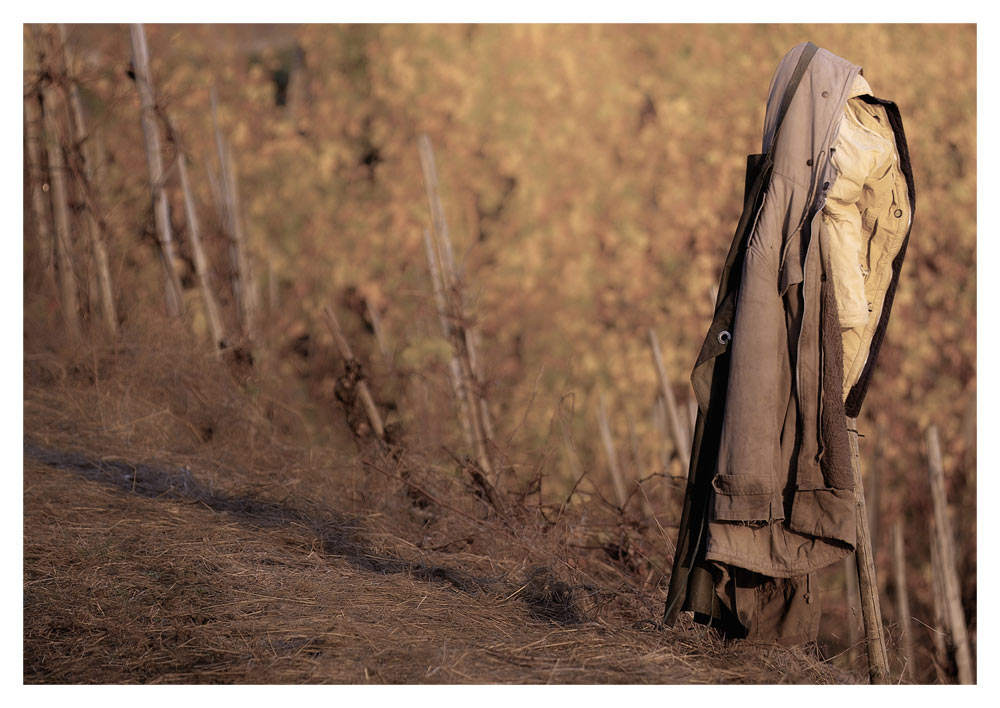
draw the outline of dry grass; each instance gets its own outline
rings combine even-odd
[[[185,347],[181,333],[168,351],[140,332],[132,332],[116,350],[63,350],[26,337],[24,507],[24,679],[25,683],[843,683],[859,679],[818,660],[812,647],[790,650],[719,641],[710,631],[686,623],[668,631],[656,626],[662,608],[667,542],[657,530],[638,524],[623,524],[601,503],[572,505],[560,513],[511,501],[507,514],[497,515],[472,492],[446,456],[412,446],[399,455],[361,454],[346,446],[311,447],[273,421],[228,367]]]

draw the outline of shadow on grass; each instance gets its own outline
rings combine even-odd
[[[516,590],[534,617],[562,624],[576,624],[583,620],[575,606],[572,587],[554,577],[548,568],[535,568],[522,584],[514,585],[496,578],[480,578],[458,569],[416,562],[374,553],[363,537],[358,519],[313,503],[303,504],[304,509],[284,502],[232,495],[200,482],[188,468],[164,468],[126,461],[94,459],[78,453],[47,448],[25,438],[23,445],[24,456],[51,467],[76,474],[90,481],[112,486],[124,494],[154,499],[171,499],[198,503],[215,512],[227,514],[251,526],[265,529],[293,525],[309,529],[320,539],[323,552],[328,556],[344,560],[358,570],[380,574],[407,574],[421,581],[444,583],[466,593],[509,594]]]

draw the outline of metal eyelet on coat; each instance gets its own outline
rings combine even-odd
[[[724,330],[719,333],[717,338],[718,342],[724,345],[728,344],[732,337],[731,332]]]

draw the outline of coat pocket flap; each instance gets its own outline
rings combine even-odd
[[[753,475],[729,475],[721,474],[715,476],[712,481],[712,486],[718,493],[737,496],[762,494],[771,495],[771,482],[770,478]]]
[[[853,490],[827,488],[825,489],[800,489],[796,491],[792,505],[789,528],[798,533],[844,543],[853,549],[856,543],[856,498]]]
[[[756,475],[716,475],[711,482],[715,492],[713,498],[712,521],[768,521],[771,516],[772,487],[770,478]]]

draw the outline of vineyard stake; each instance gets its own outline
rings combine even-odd
[[[165,281],[167,313],[172,317],[179,317],[183,312],[183,299],[181,285],[175,267],[175,257],[167,194],[164,188],[164,170],[161,151],[160,134],[155,115],[155,99],[146,38],[143,24],[131,24],[130,31],[135,82],[140,98],[140,116],[147,162],[149,182],[155,219],[155,223]]]
[[[959,684],[970,684],[974,683],[971,657],[956,567],[955,551],[948,514],[948,509],[938,431],[936,425],[930,425],[926,432],[931,495],[933,504],[934,521],[942,587],[944,591],[944,607],[954,647]]]
[[[913,677],[912,661],[913,657],[913,645],[911,615],[906,577],[904,526],[903,519],[899,518],[894,524],[892,533],[895,582],[896,586],[897,607],[901,625],[901,659],[903,663],[903,676],[912,683]]]
[[[855,488],[857,533],[856,552],[858,579],[868,658],[870,683],[875,684],[889,684],[888,664],[871,541],[868,517],[866,512],[858,442],[857,420],[848,416],[847,425],[851,447],[852,467]]]
[[[67,44],[67,32],[65,24],[59,24],[58,28],[63,54],[63,61],[67,76],[68,87],[63,87],[69,99],[70,113],[75,143],[83,162],[83,171],[88,183],[92,185],[95,173],[95,162],[87,128],[79,88],[75,74],[70,74],[71,60]],[[117,315],[114,302],[107,252],[95,213],[88,210],[85,219],[85,230],[95,263],[99,288],[99,301],[106,330],[113,340],[117,334]]]

